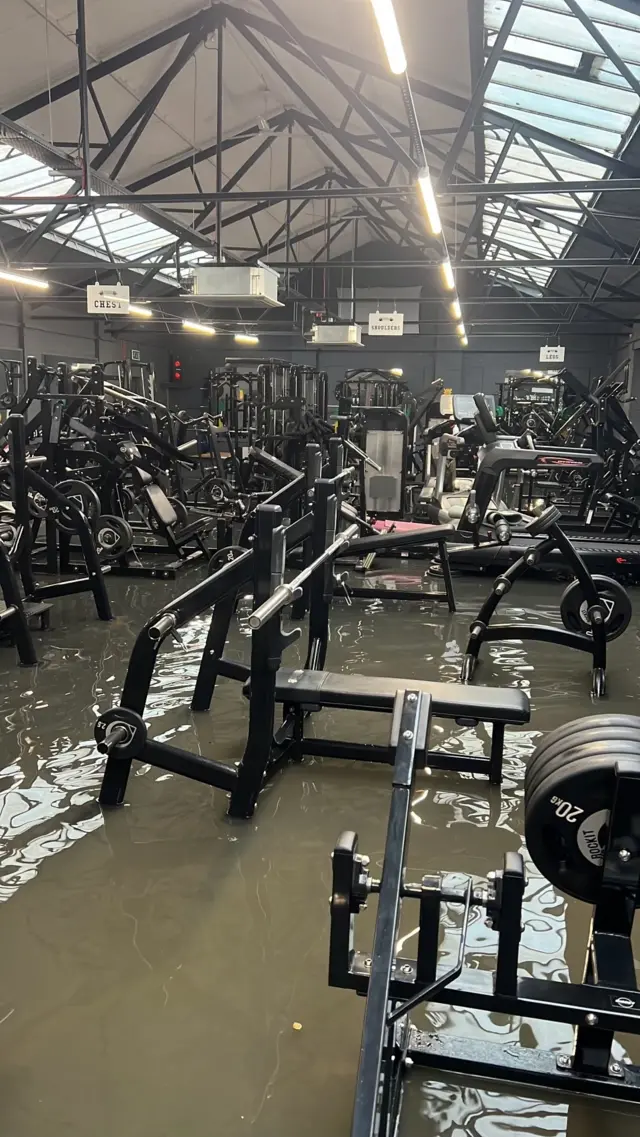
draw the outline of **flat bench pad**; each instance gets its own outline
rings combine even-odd
[[[316,703],[323,706],[374,711],[393,711],[396,693],[399,689],[423,691],[432,697],[432,714],[447,718],[507,724],[524,724],[530,721],[530,704],[528,696],[522,690],[469,686],[461,684],[421,681],[404,678],[391,678],[288,669],[280,668],[276,681],[276,698],[279,703]],[[249,693],[249,682],[244,693]]]

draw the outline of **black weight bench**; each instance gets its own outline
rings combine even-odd
[[[432,717],[453,720],[459,725],[474,727],[482,723],[492,723],[491,747],[489,757],[428,750],[427,761],[429,766],[436,769],[488,774],[491,783],[497,785],[501,783],[505,727],[528,724],[530,717],[530,703],[527,695],[518,689],[473,688],[460,684],[335,673],[310,670],[282,668],[277,672],[275,698],[297,717],[295,734],[301,754],[389,763],[388,747],[304,737],[304,719],[308,711],[327,708],[393,713],[397,690],[409,688],[430,695]],[[250,679],[243,687],[245,695],[250,697]]]

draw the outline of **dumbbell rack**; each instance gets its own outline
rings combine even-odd
[[[473,1076],[640,1103],[640,1069],[611,1056],[615,1032],[640,1035],[640,993],[637,988],[631,934],[640,891],[640,760],[618,760],[611,806],[600,890],[593,912],[584,980],[579,984],[517,976],[526,872],[521,854],[507,853],[502,870],[490,874],[485,888],[452,886],[446,875],[424,876],[419,884],[405,883],[405,854],[408,847],[412,790],[421,755],[398,746],[386,846],[381,881],[368,875],[369,858],[359,855],[356,832],[343,833],[333,852],[329,985],[354,990],[367,998],[351,1137],[391,1137],[397,1132],[403,1078],[414,1064]],[[576,1028],[571,1054],[486,1042],[486,1038],[468,1039],[418,1028],[409,1021],[410,1012],[429,1002],[532,1019],[570,1024]],[[496,965],[492,972],[465,966],[467,930],[472,909],[481,909],[487,926],[498,932]],[[403,899],[419,901],[419,927],[416,959],[395,955],[395,943]],[[356,917],[373,893],[379,896],[373,952],[366,954],[355,947]],[[444,968],[438,958],[442,915],[449,930],[452,910],[458,910],[461,930],[456,966]]]

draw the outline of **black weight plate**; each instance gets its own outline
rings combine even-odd
[[[529,853],[541,873],[560,891],[588,903],[595,903],[600,889],[603,858],[607,835],[606,829],[615,790],[615,767],[618,757],[636,761],[640,773],[640,736],[635,742],[617,742],[614,747],[600,742],[585,745],[579,756],[546,779],[527,803],[525,813],[525,838]]]
[[[147,727],[141,716],[128,708],[118,706],[108,709],[97,719],[94,730],[94,737],[99,746],[107,740],[110,729],[121,725],[127,727],[129,738],[112,751],[113,755],[123,759],[139,758],[142,754],[147,737]]]
[[[210,559],[208,566],[208,574],[211,576],[246,552],[245,548],[233,546],[228,546],[215,551]]]
[[[525,791],[533,771],[536,767],[539,760],[542,761],[542,754],[560,738],[583,726],[587,726],[591,724],[593,716],[584,716],[583,718],[575,720],[571,720],[559,726],[545,735],[537,745],[527,764],[524,781]]]
[[[69,479],[56,484],[55,489],[70,500],[71,504],[80,510],[87,519],[90,525],[95,525],[100,513],[100,501],[97,493],[89,483],[78,479]],[[62,529],[69,532],[75,531],[75,525],[70,516],[65,515],[64,509],[58,511],[57,507],[49,503],[48,510],[56,524]]]
[[[592,579],[605,606],[605,627],[607,640],[611,641],[622,635],[629,625],[632,617],[632,607],[630,599],[624,587],[618,581],[606,576],[594,575]],[[560,603],[560,615],[565,628],[570,631],[590,634],[591,628],[587,614],[587,605],[579,580],[574,580],[563,593]]]
[[[228,499],[228,489],[224,481],[216,478],[210,478],[201,486],[201,491],[210,505],[215,506],[222,506]]]
[[[547,763],[553,761],[563,747],[568,750],[579,742],[594,740],[592,731],[596,731],[595,739],[608,737],[614,732],[613,737],[618,737],[620,730],[640,731],[640,718],[635,716],[611,714],[585,717],[566,724],[550,733],[537,748],[529,761],[525,776],[525,796],[533,789],[547,769]]]
[[[575,729],[564,733],[558,737],[540,753],[536,752],[531,760],[528,772],[529,776],[525,782],[525,797],[535,791],[541,780],[563,755],[566,761],[576,747],[584,743],[599,741],[606,742],[628,737],[635,738],[639,736],[640,728],[640,720],[634,716],[610,715],[612,716],[593,716],[589,719],[584,719],[575,724]]]
[[[544,780],[565,764],[572,762],[581,747],[593,743],[600,743],[604,746],[614,748],[620,741],[633,741],[640,740],[640,720],[633,726],[610,728],[606,731],[596,726],[590,729],[582,728],[581,732],[558,742],[557,746],[551,751],[547,751],[545,760],[534,774],[525,790],[525,801],[532,797]]]
[[[15,519],[14,513],[4,513],[0,515],[0,542],[8,551],[12,548],[17,537],[18,529]]]
[[[108,515],[101,515],[98,519],[95,532],[96,545],[100,554],[107,559],[117,558],[123,555],[131,548],[134,538],[133,530],[127,521],[121,517]]]

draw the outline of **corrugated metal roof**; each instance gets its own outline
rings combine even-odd
[[[117,260],[144,259],[175,241],[174,235],[126,208],[99,208],[79,221],[77,214],[68,220],[63,220],[46,235],[59,241],[72,234],[68,242],[70,246],[108,261],[110,253]],[[0,194],[65,196],[73,191],[73,181],[53,171],[31,156],[22,153],[12,146],[0,144]],[[4,219],[10,222],[14,217],[17,223],[21,214],[27,214],[30,219],[45,216],[50,210],[49,206],[9,206],[3,208]],[[184,265],[211,255],[189,246],[182,246],[180,259]],[[168,264],[158,276],[173,282],[176,273]],[[105,239],[110,249],[105,248]]]
[[[640,106],[640,98],[564,0],[525,0],[485,96],[485,106],[607,156],[618,154],[625,145],[630,128]],[[519,211],[517,200],[507,206],[496,200],[485,205],[483,235],[491,241],[485,256],[505,264],[520,252],[543,258],[562,254],[573,238],[572,228],[583,221],[582,205],[589,205],[593,199],[584,194],[527,196],[523,201],[558,217],[558,223],[530,217]],[[606,177],[606,166],[577,159],[535,139],[532,145],[517,134],[497,178],[497,183],[589,179]],[[640,82],[640,17],[600,0],[580,0],[581,8]],[[486,48],[490,51],[509,7],[509,0],[485,0]],[[491,176],[509,134],[508,128],[485,127],[487,179]],[[508,270],[509,275],[528,285],[546,285],[555,269],[535,268]]]

